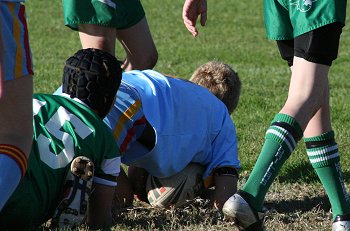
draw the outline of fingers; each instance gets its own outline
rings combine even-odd
[[[202,26],[205,26],[207,19],[207,12],[206,11],[202,13],[201,16],[200,21]]]
[[[184,24],[187,29],[194,37],[197,36],[198,32],[196,26],[195,28],[197,17],[198,16],[194,16],[192,10],[190,3],[190,1],[186,1],[184,5],[183,10],[182,16]]]
[[[195,37],[198,35],[198,31],[193,22],[189,20],[185,20],[187,21],[184,20],[184,21],[185,26],[190,33]]]
[[[200,0],[200,2],[198,4],[198,13],[199,13],[201,17],[200,18],[200,22],[202,26],[205,26],[207,19],[207,1],[205,0]]]
[[[198,31],[196,27],[196,22],[199,16],[200,16],[200,24],[204,27],[207,19],[207,4],[206,0],[186,0],[183,7],[183,11],[182,16],[185,26],[190,33],[195,37],[198,35]]]

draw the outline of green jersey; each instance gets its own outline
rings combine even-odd
[[[120,169],[120,156],[118,147],[109,128],[103,122],[94,112],[80,101],[71,99],[69,97],[39,94],[33,96],[33,119],[34,133],[32,150],[29,159],[29,165],[25,175],[18,187],[3,209],[0,214],[0,229],[10,224],[22,225],[23,222],[23,227],[28,228],[39,225],[52,216],[60,200],[67,174],[70,169],[70,163],[75,157],[83,155],[89,158],[94,162],[95,168],[94,182],[114,186],[116,185],[116,177],[119,173]]]

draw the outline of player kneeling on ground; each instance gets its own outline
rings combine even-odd
[[[105,122],[112,130],[120,148],[122,156],[122,163],[129,166],[127,175],[123,171],[118,178],[118,183],[116,196],[122,206],[131,204],[133,199],[127,196],[133,194],[154,206],[167,207],[171,205],[180,206],[200,195],[204,189],[215,185],[215,189],[210,198],[213,205],[221,209],[224,203],[237,189],[238,171],[240,167],[238,156],[236,128],[229,114],[237,107],[240,91],[240,81],[236,72],[229,66],[220,62],[209,62],[196,70],[191,80],[199,84],[175,78],[170,78],[152,70],[124,72],[121,85],[117,93],[117,98],[112,111],[105,117]]]
[[[86,215],[87,225],[93,228],[102,228],[111,226],[111,208],[116,182],[116,178],[120,170],[120,156],[119,149],[108,127],[102,122],[102,118],[109,112],[112,105],[121,80],[121,69],[115,57],[105,52],[92,49],[87,49],[79,51],[67,60],[64,68],[63,81],[63,96],[58,96],[42,94],[35,94],[33,98],[33,117],[34,133],[33,144],[29,159],[29,165],[24,177],[14,193],[5,205],[0,214],[0,230],[33,230],[52,217],[53,228],[69,228],[81,224]]]

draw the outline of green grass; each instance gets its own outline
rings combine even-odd
[[[210,60],[218,60],[228,63],[238,71],[243,85],[240,103],[233,117],[237,129],[239,142],[239,152],[244,174],[249,174],[260,151],[266,129],[274,115],[279,111],[285,101],[287,94],[290,72],[285,62],[280,59],[279,53],[274,42],[266,40],[263,19],[263,1],[236,1],[222,0],[218,1],[208,0],[208,21],[205,27],[199,27],[200,35],[196,38],[191,37],[183,25],[181,15],[183,1],[163,0],[149,0],[142,2],[146,11],[148,20],[159,54],[159,59],[155,70],[185,78],[189,78],[193,70],[199,65]],[[35,92],[51,93],[60,85],[64,60],[80,48],[80,44],[77,32],[72,31],[63,25],[61,1],[39,1],[27,0],[27,11],[31,43],[35,68]],[[349,78],[350,44],[350,31],[347,25],[342,34],[339,57],[334,63],[330,75],[332,119],[341,155],[341,161],[346,183],[349,186],[350,172],[350,119],[349,94],[350,84]],[[280,190],[278,201],[283,202],[283,195],[288,195],[288,187],[299,188],[294,185],[307,189],[316,187],[319,192],[312,195],[316,197],[323,192],[307,159],[304,146],[301,142],[296,150],[283,168],[276,184]],[[271,221],[273,225],[279,224],[287,230],[298,230],[282,224],[289,224],[288,219],[297,220],[294,213],[287,219],[282,216],[275,216]],[[122,48],[117,46],[117,56],[123,57]],[[299,220],[305,221],[303,212]],[[182,229],[187,229],[192,226],[184,225]],[[289,213],[285,210],[281,210],[284,215]],[[323,209],[329,208],[327,204]],[[318,210],[314,213],[318,216]],[[312,217],[312,213],[306,215]],[[208,229],[214,229],[211,225]],[[323,227],[328,227],[328,223]]]

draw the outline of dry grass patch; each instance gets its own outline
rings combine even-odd
[[[266,220],[266,229],[279,231],[283,230],[290,231],[294,230],[298,231],[307,230],[330,230],[331,224],[330,203],[320,183],[308,184],[279,182],[277,181],[272,186],[270,191],[267,196],[265,205],[268,210]],[[152,208],[145,204],[139,202],[135,207],[123,211],[115,212],[115,224],[112,230],[239,230],[234,227],[232,222],[217,211],[210,208],[208,201],[197,199],[190,205],[186,207],[168,210]],[[247,176],[243,176],[240,182],[240,187],[245,181]]]

